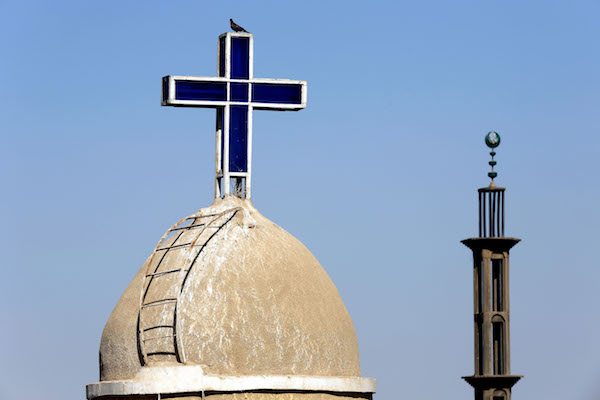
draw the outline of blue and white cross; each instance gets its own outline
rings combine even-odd
[[[253,35],[245,32],[228,32],[219,36],[218,45],[218,77],[167,76],[162,79],[162,106],[216,108],[216,164],[215,197],[223,197],[232,193],[240,197],[251,198],[252,125],[252,113],[254,109],[289,111],[296,111],[306,107],[307,97],[307,81],[276,79],[258,79],[253,77]]]

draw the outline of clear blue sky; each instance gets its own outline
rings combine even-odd
[[[216,37],[225,30],[230,16],[255,33],[255,73],[257,77],[306,79],[309,84],[309,108],[297,113],[256,112],[253,201],[260,211],[303,241],[317,256],[336,284],[355,322],[361,349],[363,374],[378,378],[377,400],[472,398],[471,388],[458,377],[472,373],[471,254],[458,241],[476,233],[476,188],[486,184],[487,155],[482,136],[490,129],[499,130],[504,140],[498,152],[500,184],[507,186],[508,233],[524,239],[512,252],[512,372],[527,375],[515,388],[515,399],[591,399],[600,397],[600,256],[600,191],[598,175],[600,154],[600,4],[596,1],[481,1],[363,1],[261,1],[95,1],[0,1],[0,176],[2,180],[2,276],[0,280],[0,399],[13,399],[25,390],[27,397],[59,400],[84,398],[84,384],[98,380],[97,351],[102,328],[117,299],[165,229],[176,220],[211,202],[214,147],[214,110],[160,108],[160,77],[169,74],[215,75]]]

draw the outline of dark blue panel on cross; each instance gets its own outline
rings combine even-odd
[[[249,66],[250,50],[250,37],[231,37],[231,79],[249,79],[250,65]]]
[[[225,38],[224,36],[219,38],[219,76],[221,77],[225,77],[225,61],[226,43]]]
[[[230,101],[248,102],[248,89],[249,83],[233,82],[230,85]]]
[[[247,172],[248,150],[248,106],[232,105],[230,106],[229,133],[229,172]]]
[[[178,100],[214,101],[227,101],[227,82],[202,81],[180,80],[175,80],[175,98]]]
[[[252,102],[257,103],[268,103],[291,104],[301,104],[302,100],[302,84],[287,84],[265,83],[252,83]]]

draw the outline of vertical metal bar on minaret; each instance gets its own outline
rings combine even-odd
[[[483,237],[487,237],[488,235],[487,236],[486,217],[486,211],[487,213],[486,206],[487,196],[484,192],[483,195],[483,219],[482,217],[483,223],[483,228],[484,234],[483,232]]]
[[[493,193],[494,192],[488,192],[487,194],[489,198],[490,202],[489,213],[488,211],[489,225],[489,237],[493,237],[494,235],[493,216],[494,212]]]
[[[483,235],[484,230],[483,229],[483,218],[485,218],[483,212],[483,192],[480,191],[479,194],[479,237],[482,237]]]
[[[488,212],[489,233],[489,237],[494,237],[494,220],[493,216],[495,211],[495,207],[494,200],[493,192],[488,192],[487,195],[489,199],[490,204]]]
[[[502,218],[501,222],[502,232],[502,236],[504,236],[505,228],[505,215],[504,198],[504,190],[502,193]]]

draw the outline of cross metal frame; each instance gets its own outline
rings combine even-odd
[[[307,101],[307,82],[300,80],[254,78],[254,62],[253,35],[245,32],[228,32],[220,35],[217,44],[218,51],[217,66],[218,77],[170,76],[163,77],[162,106],[209,108],[217,108],[216,137],[216,153],[215,198],[220,198],[232,194],[232,182],[234,196],[251,199],[252,146],[252,120],[253,110],[297,111],[306,107]],[[230,164],[230,136],[232,127],[230,122],[231,109],[236,106],[247,107],[245,149],[244,159],[246,163],[245,168],[240,167],[241,171],[231,171]],[[234,38],[248,38],[248,53],[247,78],[232,78],[232,45]],[[222,98],[205,99],[200,95],[194,99],[194,95],[178,96],[178,89],[183,85],[195,85],[213,85],[225,91],[220,94]],[[291,100],[282,97],[278,98],[274,90],[279,88],[283,90],[290,89],[299,91],[299,98]],[[247,95],[242,94],[242,100],[232,98],[232,83],[242,88],[247,84]],[[273,97],[259,96],[253,91],[256,87],[271,90]]]

